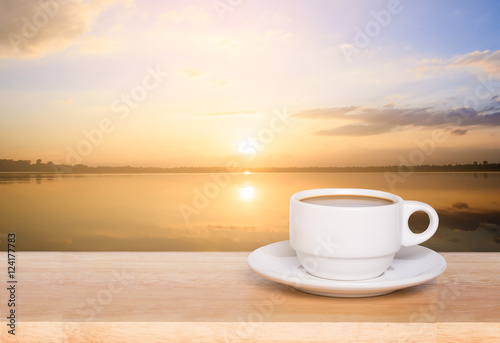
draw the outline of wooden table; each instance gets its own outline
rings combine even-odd
[[[369,298],[330,298],[307,294],[265,279],[252,272],[246,264],[246,252],[17,252],[16,257],[16,336],[7,333],[8,300],[6,252],[1,252],[1,342],[239,342],[252,341],[275,342],[279,341],[294,342],[334,341],[355,342],[500,342],[500,253],[442,253],[449,264],[446,272],[431,282],[382,296]]]

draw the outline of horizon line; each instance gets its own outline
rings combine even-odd
[[[107,166],[103,165],[91,166],[80,164],[73,165],[55,164],[50,161],[44,164],[39,158],[34,165],[30,160],[0,159],[0,172],[8,173],[25,172],[77,173],[92,172],[117,172],[121,169],[127,172],[166,172],[171,171],[200,172],[204,171],[238,173],[250,172],[283,171],[399,171],[403,170],[438,171],[454,170],[457,171],[500,171],[500,162],[491,163],[487,161],[462,164],[421,164],[399,165],[357,166],[299,166],[277,167],[253,167],[241,165],[223,166],[194,166],[190,167],[186,166],[170,167],[136,167],[128,165],[116,166]]]

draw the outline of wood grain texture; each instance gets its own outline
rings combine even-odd
[[[199,343],[228,342],[322,342],[351,342],[368,343],[405,342],[426,343],[447,342],[454,343],[489,342],[494,343],[499,342],[500,332],[500,324],[496,323],[347,323],[308,322],[304,323],[289,322],[255,323],[250,330],[238,323],[202,322],[90,322],[86,323],[76,322],[29,322],[22,324],[16,337],[1,332],[1,342],[9,343],[36,342],[49,343],[94,342],[119,343],[126,342],[195,342]]]
[[[448,263],[446,272],[431,282],[378,297],[351,299],[322,297],[303,293],[292,288],[267,280],[252,272],[246,264],[246,252],[17,252],[17,304],[18,334],[15,339],[7,334],[6,254],[2,251],[0,261],[5,270],[0,273],[1,319],[0,336],[3,342],[124,342],[160,341],[235,342],[257,340],[267,342],[314,342],[330,337],[355,342],[449,342],[468,342],[467,337],[484,337],[488,342],[500,341],[500,299],[499,295],[500,275],[500,253],[442,253]]]

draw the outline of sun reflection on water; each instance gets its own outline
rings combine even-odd
[[[252,186],[248,184],[244,184],[240,186],[240,191],[239,189],[240,195],[240,197],[244,200],[251,200],[254,198],[255,194],[255,188]]]

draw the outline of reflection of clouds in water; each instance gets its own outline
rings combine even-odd
[[[266,228],[254,226],[249,226],[227,225],[207,225],[208,230],[219,231],[228,231],[235,232],[239,231],[244,232],[277,232],[282,231],[271,228]]]
[[[424,243],[425,246],[440,251],[499,251],[500,237],[500,211],[497,209],[473,207],[464,202],[454,202],[451,207],[441,208],[436,208],[440,219],[439,228],[435,235],[428,241]],[[428,222],[427,216],[415,217],[416,225],[424,230]]]
[[[0,185],[21,184],[31,183],[33,181],[39,184],[46,182],[52,182],[56,180],[61,180],[61,178],[83,178],[87,175],[73,174],[49,174],[27,173],[5,173],[0,175]]]
[[[203,245],[203,248],[196,248],[203,250],[234,250],[247,251],[255,249],[262,245],[268,244],[274,242],[288,239],[288,224],[284,224],[279,226],[258,225],[219,224],[215,223],[205,223],[207,224],[189,225],[175,225],[169,226],[167,230],[162,230],[165,235],[162,239],[170,241],[184,241],[183,245]]]
[[[464,209],[469,208],[468,204],[463,202],[456,202],[458,203],[453,203],[452,206],[453,208],[460,209]]]
[[[73,240],[71,239],[62,239],[52,238],[48,240],[53,243],[54,243],[58,244],[57,243],[61,244],[60,243],[67,245],[69,245],[73,243]]]
[[[479,229],[484,229],[494,233],[498,234],[500,227],[500,211],[492,209],[472,208],[466,203],[460,202],[462,203],[454,203],[451,208],[437,210],[440,218],[440,225],[456,230],[463,231],[475,231]]]
[[[47,231],[35,233],[19,242],[20,250],[37,250],[84,251],[250,251],[267,244],[288,239],[288,225],[283,225],[275,227],[262,224],[254,225],[240,225],[234,224],[222,225],[215,223],[202,223],[194,225],[186,225],[182,224],[176,225],[142,225],[140,231],[135,224],[115,226],[110,225],[106,228],[97,228],[91,229],[83,226],[75,229],[72,237],[53,238],[54,235],[60,235],[60,233],[47,234]]]
[[[210,235],[214,233],[225,233],[233,235],[237,234],[246,233],[288,233],[288,225],[282,225],[277,227],[260,225],[249,226],[233,224],[225,225],[210,223],[205,224],[189,225],[171,225],[161,228],[161,232],[171,237],[177,236],[188,237],[196,237],[200,235]]]
[[[8,175],[10,174],[5,174],[0,176],[0,185],[5,185],[19,183],[30,183],[31,181],[31,175],[29,174],[24,175],[22,174],[16,174]]]
[[[149,248],[154,241],[157,246],[161,242],[161,250],[211,251],[249,251],[270,243],[288,239],[288,225],[284,225],[277,227],[262,225],[251,226],[234,224],[222,225],[214,223],[205,223],[207,224],[187,225],[170,225],[166,227],[158,228],[151,228],[147,237],[136,237],[135,240],[138,244],[143,244]]]

